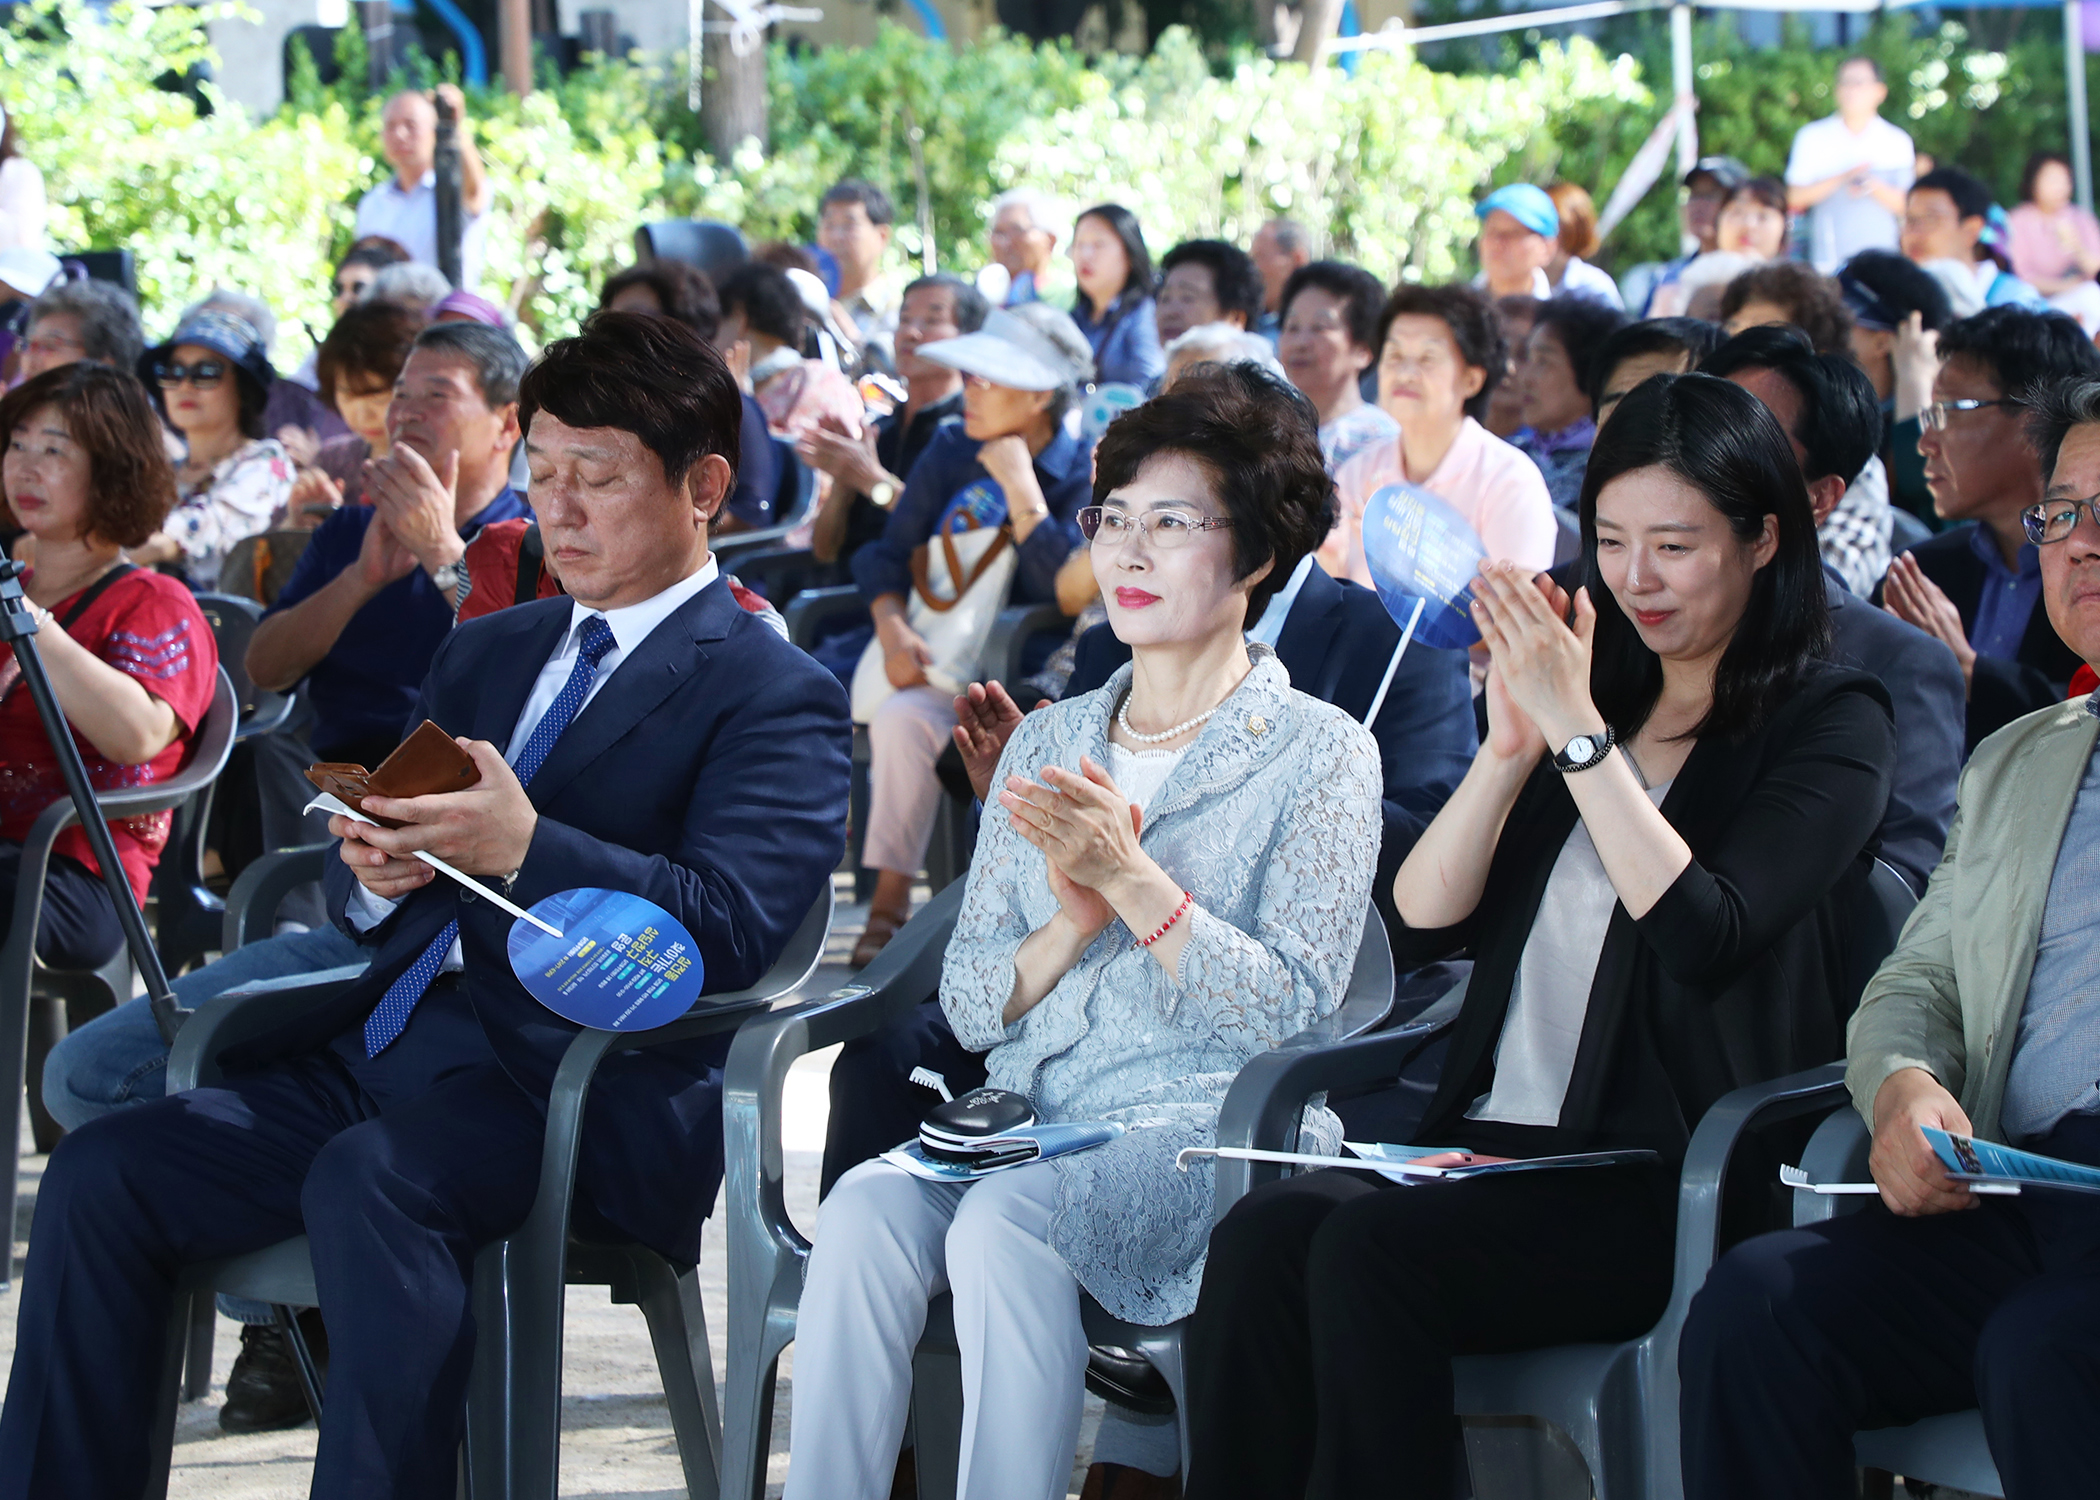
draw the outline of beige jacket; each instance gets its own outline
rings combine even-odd
[[[2022,717],[1979,744],[1963,773],[1944,856],[1893,952],[1872,979],[1848,1028],[1847,1088],[1871,1128],[1875,1095],[1890,1073],[1910,1066],[1927,1070],[1957,1097],[1979,1137],[2002,1142],[2000,1114],[2018,1019],[2027,992],[2056,855],[2100,726],[2081,697]]]

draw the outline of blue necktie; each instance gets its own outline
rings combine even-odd
[[[591,615],[583,623],[579,657],[560,693],[535,726],[514,768],[520,782],[528,786],[590,692],[600,661],[617,644],[603,616]],[[392,984],[363,1026],[367,1055],[375,1057],[400,1036],[417,1004],[433,982],[458,935],[457,920],[448,923],[413,964]]]

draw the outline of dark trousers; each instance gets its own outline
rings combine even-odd
[[[114,903],[101,877],[69,857],[55,853],[50,857],[44,883],[44,900],[36,936],[36,954],[45,964],[62,969],[93,969],[113,958],[125,941]],[[0,841],[0,897],[11,917],[16,892],[22,845],[12,841]]]
[[[117,1111],[64,1137],[43,1178],[22,1291],[14,1364],[0,1425],[0,1497],[111,1497],[141,1492],[174,1281],[182,1265],[260,1248],[303,1232],[311,1237],[316,1278],[330,1333],[330,1375],[311,1494],[341,1500],[452,1496],[475,1333],[468,1290],[474,1252],[521,1224],[537,1190],[545,1111],[490,1060],[447,1074],[413,1097],[375,1098],[339,1056],[325,1050],[216,1086]]]
[[[1796,1500],[1850,1500],[1855,1494],[1853,1434],[1979,1406],[2008,1500],[2089,1495],[2100,1482],[2100,1200],[2064,1192],[2032,1191],[2016,1199],[1982,1199],[1977,1209],[1921,1218],[1899,1218],[1878,1205],[1822,1224],[1765,1235],[1739,1245],[1719,1262],[1692,1305],[1679,1349],[1684,1487],[1691,1500],[1786,1496]],[[2100,1165],[2100,1119],[2067,1121],[2035,1148],[2047,1154]]]
[[[893,1024],[844,1044],[829,1076],[830,1110],[819,1190],[825,1195],[846,1171],[914,1137],[926,1113],[941,1101],[937,1093],[910,1081],[911,1070],[922,1065],[943,1076],[952,1094],[959,1095],[986,1082],[984,1055],[969,1052],[956,1040],[937,1000],[926,1001]]]
[[[1658,1166],[1568,1170],[1401,1187],[1349,1172],[1323,1171],[1266,1185],[1239,1202],[1213,1233],[1199,1301],[1185,1338],[1192,1459],[1187,1500],[1398,1497],[1446,1500],[1463,1465],[1451,1363],[1454,1355],[1505,1352],[1569,1342],[1632,1339],[1652,1327],[1668,1299],[1673,1246],[1673,1174]]]

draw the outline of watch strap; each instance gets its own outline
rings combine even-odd
[[[1551,757],[1555,769],[1565,774],[1591,769],[1602,763],[1609,757],[1616,742],[1614,730],[1608,724],[1600,736],[1592,735],[1578,736]],[[1576,746],[1586,741],[1590,749],[1587,755],[1571,754]]]

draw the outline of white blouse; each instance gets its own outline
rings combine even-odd
[[[1108,771],[1116,786],[1128,800],[1144,810],[1184,756],[1187,747],[1163,751],[1138,751],[1110,742],[1108,746]]]
[[[1534,1126],[1557,1126],[1571,1076],[1603,942],[1619,901],[1585,823],[1578,819],[1553,867],[1520,960],[1508,1012],[1496,1053],[1494,1080],[1489,1093],[1468,1111],[1468,1118]],[[1648,789],[1649,799],[1659,806],[1672,783],[1668,780]]]

